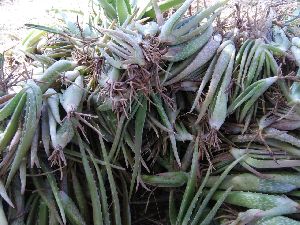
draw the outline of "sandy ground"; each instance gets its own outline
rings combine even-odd
[[[80,7],[80,5],[86,0],[61,0],[57,1],[49,0],[0,0],[0,53],[18,44],[18,41],[23,38],[26,34],[28,30],[24,25],[26,23],[44,24],[48,24],[51,20],[51,16],[46,11],[55,8],[69,8],[70,6],[75,9]]]
[[[33,23],[43,25],[51,24],[51,17],[46,10],[50,10],[54,8],[61,8],[59,9],[68,8],[72,8],[77,10],[80,8],[87,7],[89,0],[21,0],[0,0],[0,52],[2,52],[13,47],[18,44],[20,40],[25,36],[28,30],[24,25],[26,23]],[[257,2],[263,3],[271,2],[276,5],[289,5],[298,1],[292,0],[230,0],[231,9],[235,3],[238,3],[247,6],[248,4],[248,8],[255,13],[255,8],[257,8],[252,6],[257,6]],[[208,4],[216,0],[205,0]],[[204,0],[199,0],[202,4]],[[252,4],[249,5],[250,1]]]

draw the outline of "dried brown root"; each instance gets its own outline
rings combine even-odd
[[[144,66],[134,65],[129,65],[127,69],[119,81],[109,84],[108,82],[107,86],[100,91],[103,98],[108,97],[114,100],[113,105],[114,111],[125,111],[127,104],[132,102],[132,99],[135,99],[138,93],[142,93],[144,96],[148,97],[150,93],[157,92],[160,94],[166,103],[172,106],[172,100],[164,93],[168,90],[160,85],[159,72],[164,70],[161,66],[162,62],[162,57],[167,51],[166,47],[162,45],[156,37],[152,37],[148,36],[141,44],[141,46],[146,63]]]
[[[63,166],[66,166],[67,164],[67,162],[64,154],[62,149],[60,148],[58,148],[54,150],[48,159],[50,161],[51,165],[51,167],[56,166],[58,166],[60,171],[60,178],[62,181],[63,175]]]
[[[220,145],[221,141],[218,136],[218,130],[212,129],[211,129],[207,135],[205,139],[205,142],[209,145],[207,146],[212,147],[218,150],[220,149]]]

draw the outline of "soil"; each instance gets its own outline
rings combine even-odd
[[[57,1],[47,0],[0,0],[0,52],[7,50],[17,45],[22,38],[27,35],[28,29],[23,25],[26,23],[32,23],[39,24],[43,25],[51,23],[51,17],[47,10],[58,8],[70,8],[70,4],[73,9],[78,9],[85,1],[81,0],[81,4],[79,0],[61,0]]]

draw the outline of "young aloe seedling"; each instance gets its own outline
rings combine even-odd
[[[180,21],[184,14],[190,6],[193,0],[186,0],[182,5],[165,23],[161,28],[161,31],[159,37],[159,41],[167,43],[173,45],[179,44],[185,42],[187,42],[202,33],[206,28],[210,26],[215,18],[218,14],[217,10],[228,2],[228,0],[223,0],[219,1],[215,4],[210,6],[206,9],[199,12],[195,15],[191,17],[185,22]],[[208,20],[201,24],[206,17]]]
[[[111,39],[105,46],[109,49],[112,54],[108,54],[105,50],[100,47],[100,51],[103,56],[107,61],[111,65],[119,69],[127,69],[129,65],[136,64],[142,66],[144,66],[146,62],[145,61],[143,51],[139,44],[141,41],[141,37],[137,34],[132,32],[128,33],[120,29],[116,30],[106,29],[102,30],[104,34],[108,35]]]

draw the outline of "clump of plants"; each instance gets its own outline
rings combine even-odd
[[[207,6],[200,7],[191,0],[168,0],[160,2],[153,0],[141,8],[139,1],[117,0],[110,1],[100,0],[90,3],[90,11],[82,12],[61,9],[54,11],[57,19],[50,25],[26,24],[32,29],[8,59],[4,53],[0,55],[0,148],[1,155],[0,166],[0,224],[86,224],[103,225],[158,224],[184,225],[227,224],[299,224],[300,152],[299,130],[300,126],[299,89],[300,42],[295,25],[298,16],[283,16],[276,23],[268,18],[259,33],[247,34],[241,25],[237,30],[224,26],[222,15],[227,12],[228,0],[216,1]],[[24,67],[23,71],[12,69],[21,62]]]

